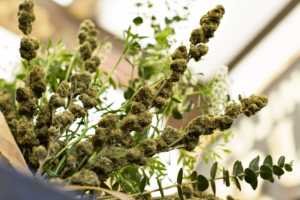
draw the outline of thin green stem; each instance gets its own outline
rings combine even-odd
[[[67,74],[66,72],[65,80],[68,80],[70,73],[73,67],[73,65],[78,53],[77,49],[76,52],[74,56],[72,58],[68,67]]]

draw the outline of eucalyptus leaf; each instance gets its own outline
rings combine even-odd
[[[172,114],[173,118],[179,120],[183,118],[182,114],[178,111],[177,107],[174,107],[172,110]]]
[[[174,97],[172,97],[171,100],[177,103],[183,103],[181,101]]]
[[[271,168],[272,168],[273,164],[273,160],[271,156],[269,154],[265,159],[263,163],[263,165],[265,165]]]
[[[182,189],[180,186],[177,186],[177,189],[180,200],[184,200]]]
[[[276,165],[273,165],[273,173],[278,176],[282,176],[284,174],[284,170],[280,167]]]
[[[181,167],[178,173],[177,180],[177,182],[180,186],[182,183],[183,174],[183,170]]]
[[[260,168],[260,174],[261,178],[265,180],[269,180],[272,176],[273,172],[272,174],[272,169],[269,167],[265,165],[262,165]]]
[[[230,181],[229,177],[230,179],[229,175],[229,171],[227,169],[226,172],[225,178],[226,177],[225,183],[226,181],[226,186],[229,187],[230,185]]]
[[[241,191],[241,186],[238,179],[239,178],[233,177],[236,187]]]
[[[217,172],[218,167],[218,163],[216,162],[215,162],[212,167],[210,173],[211,178],[214,179],[215,179]]]
[[[291,165],[289,164],[285,164],[284,166],[285,170],[289,172],[293,171],[293,169]]]
[[[210,180],[210,184],[213,192],[215,197],[216,194],[216,188],[215,181],[214,180]]]
[[[137,26],[138,26],[143,23],[143,21],[142,17],[138,17],[140,16],[137,17],[133,19],[133,23]]]
[[[191,181],[197,181],[197,172],[195,171],[193,171],[191,175]],[[192,185],[195,190],[197,187],[197,183],[193,183]]]
[[[245,181],[250,184],[255,182],[256,180],[257,182],[257,176],[255,172],[251,169],[250,168],[246,168],[244,174],[245,172]]]
[[[258,156],[252,160],[249,165],[249,168],[253,170],[254,171],[258,171],[259,167],[259,163],[260,157]]]
[[[198,179],[197,177],[198,181],[198,189],[199,191],[203,191],[207,190],[208,186],[209,188],[209,183],[207,179],[202,175],[198,175]]]
[[[254,191],[255,189],[256,191],[256,189],[258,185],[258,181],[256,180],[250,184]]]
[[[281,156],[278,161],[278,167],[279,165],[282,169],[284,166],[285,160],[285,156]]]

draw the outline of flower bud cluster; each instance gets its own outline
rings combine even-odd
[[[30,88],[34,93],[36,98],[38,99],[42,97],[42,92],[43,94],[46,90],[45,75],[45,73],[39,66],[35,65],[33,68],[33,70],[31,70],[29,78],[30,84],[29,82]]]
[[[127,133],[129,133],[132,131],[142,132],[145,127],[149,126],[152,122],[153,115],[149,112],[148,112],[146,108],[150,107],[151,100],[154,96],[155,93],[153,91],[149,86],[145,85],[145,86],[140,87],[138,91],[132,96],[131,101],[132,99],[132,104],[130,114],[127,115],[122,121],[120,127],[121,130]],[[132,139],[128,138],[127,139],[132,141]],[[130,137],[132,136],[127,136]]]
[[[74,174],[70,177],[69,177],[64,181],[70,184],[86,186],[90,186],[99,187],[100,183],[99,179],[98,178],[96,173],[90,170],[86,169],[82,169],[81,171]]]
[[[192,59],[193,57],[195,61],[199,61],[200,60],[202,56],[206,55],[208,51],[208,47],[205,45],[199,43],[206,43],[210,40],[209,39],[214,37],[214,33],[217,29],[220,23],[220,21],[225,13],[225,8],[221,5],[217,5],[214,9],[210,10],[207,14],[202,16],[200,20],[200,25],[201,27],[196,29],[192,31],[190,39],[191,45],[189,52],[189,53]]]
[[[72,154],[76,159],[79,163],[80,162],[87,156],[90,156],[92,154],[93,150],[93,144],[90,142],[86,141],[82,141],[78,143],[75,148],[73,152],[72,153]]]
[[[92,86],[92,87],[86,90],[85,93],[81,94],[81,97],[80,95],[79,100],[81,100],[83,104],[84,108],[89,109],[90,109],[98,105],[97,98],[97,88],[96,86]]]
[[[241,101],[242,111],[246,116],[251,117],[249,116],[254,115],[264,107],[266,106],[268,102],[268,98],[264,95],[262,94],[260,95],[253,95],[248,98],[243,98]]]
[[[4,90],[1,90],[0,88],[0,110],[3,114],[5,118],[7,123],[11,122],[12,120],[16,119],[15,112],[13,104],[13,98],[11,94]]]
[[[24,148],[30,149],[31,148],[39,145],[39,141],[33,131],[31,123],[24,119],[20,119],[16,125],[16,139],[17,143],[21,149]]]
[[[70,125],[74,122],[75,118],[73,114],[71,113],[73,112],[68,111],[64,111],[63,113],[55,115],[54,118],[53,122],[53,126],[56,126],[56,128],[64,128]]]
[[[16,90],[16,100],[18,101],[19,105],[19,106],[17,109],[17,111],[18,115],[23,116],[23,115],[29,117],[27,118],[31,118],[34,114],[37,108],[34,98],[35,94],[34,93],[30,88],[25,88],[21,87]]]
[[[166,85],[156,98],[153,103],[153,106],[160,110],[161,109],[165,106],[167,100],[174,95],[173,86],[173,82],[168,81]],[[154,92],[154,94],[158,91],[159,91],[161,87],[165,82],[167,80],[162,80],[154,86],[153,94]]]
[[[25,35],[27,35],[31,33],[32,31],[32,26],[31,24],[34,20],[35,22],[35,16],[33,8],[34,6],[34,2],[31,0],[27,0],[29,1],[25,1],[19,5],[19,10],[17,14],[18,14],[19,28],[24,34]]]
[[[32,38],[27,37],[23,37],[21,40],[19,52],[20,52],[22,58],[28,60],[28,61],[36,57],[37,55],[36,51],[39,49],[39,44],[37,40]]]
[[[70,79],[71,81],[71,86],[70,91],[72,95],[72,96],[82,94],[86,90],[88,86],[91,82],[91,74],[89,72],[85,71],[83,72],[81,72],[73,74]]]
[[[61,82],[57,90],[57,93],[60,97],[65,99],[65,98],[70,96],[70,92],[69,83],[65,80]]]
[[[171,56],[171,57],[173,61],[170,65],[170,69],[172,70],[172,73],[169,80],[171,82],[178,82],[181,78],[181,77],[187,68],[188,57],[187,53],[187,49],[185,45],[181,45],[177,48],[176,48],[174,52]]]
[[[90,20],[86,20],[81,24],[80,31],[80,32],[78,36],[80,45],[80,49],[81,57],[84,62],[83,64],[85,70],[90,72],[91,73],[96,72],[98,68],[101,63],[100,59],[97,55],[92,57],[92,52],[96,49],[98,45],[97,40],[97,36],[99,33],[99,31],[95,29],[95,24]]]
[[[116,117],[112,114],[108,114],[103,117],[103,118],[99,120],[98,124],[98,128],[96,129],[95,134],[92,138],[92,142],[95,147],[100,147],[104,146],[107,137],[112,136],[114,137],[109,139],[112,140],[119,140],[123,134],[122,133],[120,130],[120,129],[115,130],[116,124]]]

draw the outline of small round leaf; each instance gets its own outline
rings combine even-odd
[[[273,173],[278,176],[280,176],[284,174],[284,170],[280,167],[276,165],[274,165],[273,168]]]
[[[256,181],[257,181],[257,176],[255,172],[251,169],[250,168],[246,168],[245,171],[245,176],[246,174],[245,179],[245,181],[250,184]]]
[[[286,171],[291,172],[293,169],[291,165],[287,164],[284,165]]]
[[[139,17],[137,17],[133,19],[133,23],[137,26],[138,26],[143,23],[143,19],[142,18],[138,16]]]
[[[199,181],[198,186],[198,190],[200,191],[204,191],[209,187],[209,183],[207,179],[203,175],[199,175],[198,178],[198,183]]]
[[[267,180],[271,178],[273,173],[272,174],[272,169],[269,167],[265,165],[262,165],[260,168],[260,175],[262,179]]]
[[[282,169],[284,166],[285,160],[285,156],[281,156],[278,161],[278,167],[279,165]]]

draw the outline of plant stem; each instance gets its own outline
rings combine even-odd
[[[27,60],[27,69],[26,82],[27,87],[30,87],[29,82],[29,78],[30,74],[29,76],[30,68],[30,60]]]
[[[72,58],[69,64],[67,72],[65,78],[66,82],[68,80],[70,73],[73,67],[73,65],[78,53],[77,49],[76,52],[74,56]]]
[[[150,109],[152,104],[157,97],[167,84],[170,78],[165,78],[165,81],[158,91],[156,93],[152,99],[151,99],[149,108],[147,109]]]

